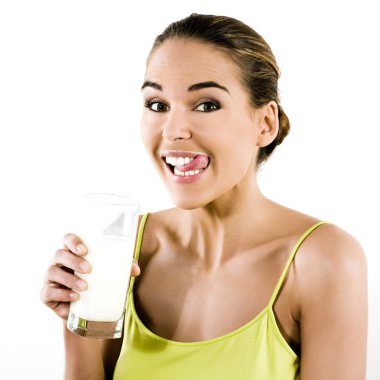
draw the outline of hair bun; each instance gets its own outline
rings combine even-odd
[[[275,140],[276,144],[276,146],[281,144],[284,139],[288,134],[290,130],[290,122],[287,116],[280,105],[278,105],[278,109],[279,127],[279,131],[277,136]]]

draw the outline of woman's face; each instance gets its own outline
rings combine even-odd
[[[255,176],[258,130],[257,123],[259,111],[250,106],[248,93],[241,83],[237,66],[230,60],[226,54],[210,45],[188,40],[167,40],[152,55],[148,63],[142,91],[145,105],[141,122],[142,139],[176,206],[185,209],[192,209],[204,206],[236,188],[249,176]]]

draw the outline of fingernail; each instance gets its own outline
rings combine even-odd
[[[78,290],[84,290],[86,287],[86,283],[84,281],[80,280],[77,280],[75,284]]]
[[[71,292],[73,293],[69,293],[71,294],[69,295],[72,300],[77,300],[79,298],[79,294],[74,292]]]
[[[81,270],[81,271],[85,272],[89,272],[91,268],[91,266],[88,262],[84,261],[84,262],[79,265],[79,266]]]
[[[78,253],[81,253],[82,254],[86,252],[87,251],[85,246],[82,244],[78,244],[76,248]]]

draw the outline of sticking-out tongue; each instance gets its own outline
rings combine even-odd
[[[209,163],[209,157],[206,155],[199,155],[195,157],[193,161],[188,164],[175,166],[177,169],[183,172],[198,170],[203,169],[207,167]]]

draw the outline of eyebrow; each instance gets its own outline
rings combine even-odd
[[[225,87],[213,81],[207,81],[205,82],[197,83],[190,86],[188,89],[189,92],[198,90],[206,88],[217,88],[227,92],[228,93],[229,93],[228,89]]]
[[[205,81],[207,82],[202,82],[194,84],[188,87],[187,91],[190,92],[200,90],[206,88],[217,88],[229,93],[229,91],[226,87],[219,84],[213,81]],[[149,81],[145,81],[142,86],[141,89],[142,90],[147,87],[150,87],[160,91],[164,90],[163,89],[163,87],[159,84],[155,82]]]
[[[155,82],[147,81],[145,81],[142,86],[141,89],[142,90],[147,87],[149,87],[162,91],[162,86],[159,84]]]

